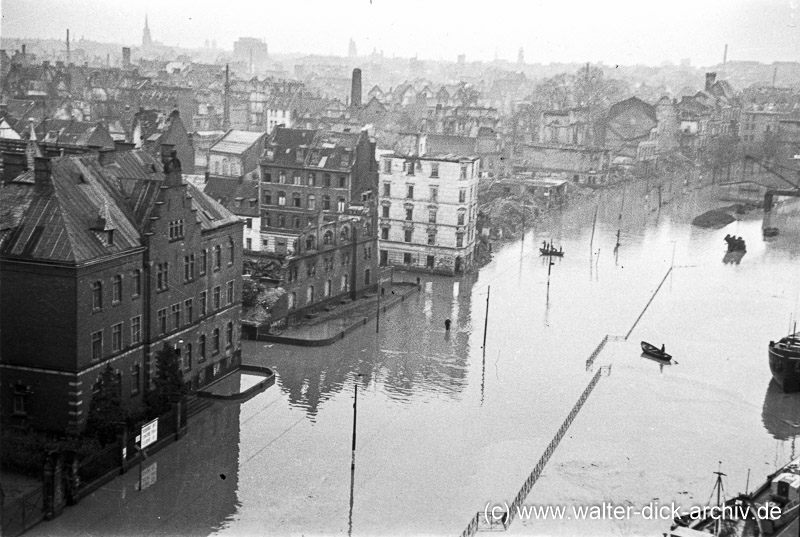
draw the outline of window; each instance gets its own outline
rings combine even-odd
[[[309,195],[308,197],[308,201],[307,208],[310,210],[315,210],[315,196],[313,195]]]
[[[204,362],[206,358],[206,338],[205,334],[201,334],[199,338],[198,358],[198,362]]]
[[[173,319],[175,329],[179,329],[181,325],[181,303],[176,303],[171,306],[171,311]]]
[[[227,323],[226,332],[226,348],[228,348],[232,347],[233,343],[233,325],[232,321]]]
[[[205,248],[201,252],[200,260],[199,273],[201,275],[205,275],[207,271],[208,257],[208,252]]]
[[[122,333],[123,327],[123,323],[118,323],[112,326],[112,351],[117,352],[122,349],[123,341]]]
[[[459,192],[459,203],[465,203],[466,201],[466,189],[460,189]]]
[[[141,341],[141,316],[136,316],[131,319],[131,344],[139,344]]]
[[[412,240],[413,230],[407,229],[406,229],[404,233],[404,238],[405,242],[410,243]]]
[[[467,177],[467,166],[466,164],[462,164],[461,167],[460,179],[466,179]]]
[[[138,363],[134,363],[132,367],[131,372],[131,395],[135,395],[139,393],[140,387],[141,367]]]
[[[295,309],[296,305],[296,294],[295,292],[291,292],[288,297],[288,309],[291,310]]]
[[[187,371],[191,370],[192,366],[192,344],[187,342],[184,354],[184,369]]]
[[[278,176],[278,182],[281,184],[285,184],[286,182],[286,174],[285,170],[280,170]]]
[[[169,221],[169,240],[176,240],[180,239],[184,237],[184,223],[182,219],[177,220]]]
[[[337,199],[337,211],[341,213],[345,212],[345,200],[342,196]]]
[[[203,317],[207,315],[207,291],[202,291],[200,294],[200,316]]]
[[[348,241],[349,239],[349,228],[348,226],[344,226],[341,230],[340,235],[340,239],[343,241]]]
[[[386,205],[382,206],[382,217],[385,218],[389,218],[390,214],[390,206]]]
[[[235,259],[235,242],[233,238],[229,237],[228,245],[229,255],[228,265],[232,265],[234,263]]]
[[[324,233],[323,238],[323,244],[326,245],[332,245],[333,243],[333,235],[332,231],[329,230]]]
[[[392,171],[392,163],[391,159],[386,159],[383,161],[384,167],[384,173],[390,174]]]
[[[316,175],[313,171],[308,173],[307,182],[308,186],[315,186],[316,184]]]
[[[388,240],[389,238],[389,228],[387,227],[383,227],[381,230],[381,239],[384,240]]]
[[[406,209],[406,220],[409,221],[413,220],[413,208],[410,208]]]
[[[268,228],[272,226],[272,221],[271,214],[266,212],[265,211],[262,215],[262,228]]]
[[[227,304],[229,305],[233,303],[234,301],[234,281],[230,281],[228,282],[227,283]]]
[[[282,228],[286,227],[286,218],[284,214],[279,214],[278,217],[277,223],[277,227]]]
[[[270,183],[271,181],[272,183],[272,174],[268,172],[264,174],[264,182]]]
[[[266,189],[263,193],[263,204],[268,205],[272,204],[272,196],[271,191],[267,190]]]
[[[414,161],[406,161],[406,170],[408,175],[414,175],[415,168]]]
[[[437,211],[434,209],[430,209],[429,212],[429,223],[436,223]]]
[[[386,197],[390,197],[391,195],[391,184],[387,182],[383,184],[383,196]]]
[[[245,221],[245,225],[247,229],[252,229],[253,221],[253,219],[251,218],[246,218]]]
[[[293,222],[292,220],[293,226],[293,228],[298,229],[300,229],[301,225],[301,221],[300,217],[293,217]]]
[[[293,175],[293,179],[292,184],[296,185],[300,185],[301,183],[301,177],[300,172],[295,171]]]
[[[166,308],[158,309],[157,316],[157,326],[158,334],[161,335],[165,334],[167,331],[167,312]]]
[[[403,256],[403,263],[406,264],[411,264],[411,254],[409,253],[404,253]]]
[[[301,197],[300,193],[295,192],[292,196],[293,198],[293,206],[299,208],[301,207]]]
[[[435,245],[436,243],[436,234],[434,233],[428,233],[427,244],[430,245]]]
[[[431,269],[434,268],[434,263],[435,259],[433,255],[428,255],[426,261],[426,267]]]
[[[184,301],[185,317],[186,323],[189,324],[193,322],[193,299],[189,298]]]
[[[132,296],[137,297],[141,295],[142,272],[140,268],[133,271],[133,285]]]
[[[464,225],[465,221],[465,211],[459,211],[457,215],[457,225]]]
[[[342,175],[341,174],[338,178],[338,187],[341,188],[346,188],[346,176]]]
[[[309,235],[306,239],[306,250],[310,250],[315,248],[315,238],[313,235]]]
[[[342,276],[341,288],[342,292],[348,292],[349,290],[349,278],[346,274]]]
[[[323,183],[325,187],[331,187],[331,174],[329,173],[324,173],[323,176]]]
[[[439,164],[437,163],[432,163],[431,166],[431,172],[430,177],[435,178],[439,177]]]
[[[184,282],[188,282],[194,280],[195,264],[195,259],[194,254],[192,254],[184,257]]]
[[[220,332],[218,328],[215,328],[213,332],[212,341],[212,354],[217,354],[220,350]]]
[[[113,276],[112,285],[112,303],[120,303],[122,296],[122,275],[117,275]]]
[[[102,331],[98,331],[91,334],[92,346],[92,361],[98,361],[102,359],[103,349],[102,350],[103,342],[103,335]]]
[[[98,310],[102,308],[102,282],[97,281],[92,284],[92,306],[93,310]]]
[[[433,202],[437,202],[438,200],[438,187],[430,187],[430,201]]]
[[[214,248],[214,257],[213,264],[214,270],[216,270],[220,269],[221,263],[221,245],[215,245]]]
[[[215,311],[220,309],[221,303],[221,288],[220,286],[216,286],[213,290],[213,307]]]
[[[463,237],[464,237],[463,233],[457,233],[456,236],[456,247],[463,247]]]
[[[246,241],[246,249],[249,251],[253,250],[252,249],[252,240],[251,238],[247,238]]]
[[[285,206],[286,204],[286,193],[283,191],[279,191],[278,194],[278,205],[281,206]]]
[[[314,300],[314,286],[312,285],[307,288],[307,299],[306,303],[309,304],[313,302]]]
[[[330,196],[326,195],[325,194],[322,198],[322,209],[325,210],[330,210],[331,205]]]
[[[159,263],[157,266],[157,283],[156,287],[157,291],[162,291],[168,289],[168,263],[166,262],[164,263]]]
[[[406,198],[409,199],[413,199],[414,195],[414,186],[412,185],[407,185],[407,193]]]

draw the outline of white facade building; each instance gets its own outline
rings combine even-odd
[[[472,269],[476,236],[476,224],[478,205],[479,158],[474,156],[440,155],[425,155],[424,142],[419,145],[421,156],[410,156],[395,152],[381,157],[379,183],[379,235],[380,265],[450,274],[461,273]]]

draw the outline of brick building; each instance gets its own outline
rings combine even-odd
[[[123,403],[130,408],[139,407],[153,376],[154,354],[166,343],[180,355],[185,378],[194,387],[205,385],[238,363],[240,357],[239,328],[242,261],[242,225],[238,218],[182,179],[180,162],[170,146],[163,146],[160,160],[141,150],[109,152],[51,159],[36,157],[34,167],[0,186],[0,303],[0,368],[3,380],[0,393],[2,411],[37,428],[60,430],[80,429],[85,422],[93,392],[102,369],[110,364],[120,379]]]

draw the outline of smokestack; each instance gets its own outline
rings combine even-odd
[[[67,64],[69,64],[71,59],[70,50],[70,40],[69,29],[67,29],[66,32],[66,48]]]
[[[230,116],[229,93],[230,88],[229,79],[229,66],[230,65],[226,64],[225,76],[224,97],[223,122],[223,130],[228,131],[230,128]]]
[[[350,105],[355,108],[361,107],[362,101],[362,74],[360,68],[356,68],[353,70],[352,79]]]

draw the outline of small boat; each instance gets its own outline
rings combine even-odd
[[[763,230],[763,236],[766,237],[774,237],[778,235],[780,230],[776,227],[765,227]]]
[[[642,340],[641,345],[642,350],[645,355],[665,361],[669,361],[673,358],[671,355],[663,351],[659,348]]]
[[[768,346],[769,364],[773,377],[785,393],[800,392],[800,331],[787,336],[776,342],[770,341]]]
[[[548,248],[548,249],[543,248],[539,248],[541,257],[542,256],[548,256],[563,257],[564,253],[562,250],[557,250]]]

